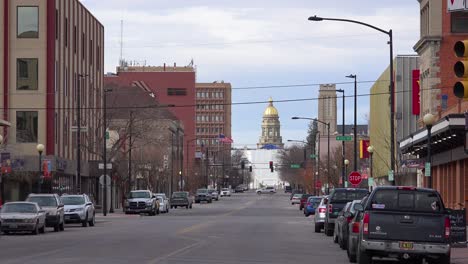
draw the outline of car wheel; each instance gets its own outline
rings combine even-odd
[[[333,234],[333,242],[337,244],[339,244],[339,236],[338,238],[337,232],[334,231]]]
[[[188,206],[187,204],[186,209],[189,209],[189,205]]]
[[[82,227],[88,227],[88,219],[89,217],[87,213],[86,216],[84,220],[82,222]]]
[[[351,246],[348,244],[346,251],[347,251],[348,260],[352,263],[356,263],[356,257],[355,253],[350,251]]]
[[[329,224],[325,223],[324,227],[326,236],[333,236],[334,230],[332,229],[331,228]]]
[[[45,223],[39,230],[40,233],[43,234],[45,233]]]
[[[89,222],[89,226],[94,226],[95,224],[95,216],[93,213],[93,216],[91,220]]]
[[[59,223],[59,229],[60,231],[64,231],[64,223],[63,221],[60,225]]]
[[[160,213],[160,211],[158,207],[156,210],[156,214],[159,215]]]
[[[39,227],[38,229],[39,224],[37,222],[34,229],[32,232],[33,235],[38,235],[39,233]]]
[[[372,262],[372,255],[371,255],[367,252],[366,251],[362,251],[360,250],[360,246],[358,246],[357,253],[357,263],[362,264],[371,264]]]
[[[315,233],[320,233],[321,232],[321,228],[320,225],[316,223],[315,226]]]
[[[190,208],[191,209],[192,209],[193,205],[191,203]]]
[[[426,261],[430,264],[434,264],[438,263],[439,264],[450,264],[451,262],[450,263],[451,258],[450,254],[446,255],[441,255],[438,259],[432,260],[432,259],[430,260],[426,259]]]
[[[309,217],[311,215],[308,213],[303,214],[306,216],[304,217]]]
[[[60,223],[56,223],[58,224],[55,224],[54,228],[54,232],[59,232],[60,228]]]

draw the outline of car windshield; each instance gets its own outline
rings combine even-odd
[[[157,196],[155,197],[161,201],[165,200],[164,199],[164,197],[162,196]]]
[[[302,194],[294,194],[293,198],[298,198],[302,197]]]
[[[172,197],[177,198],[185,198],[187,197],[187,193],[183,192],[177,192],[173,193]]]
[[[331,203],[342,202],[348,202],[350,201],[362,199],[368,192],[367,190],[337,190],[333,195],[331,199]]]
[[[127,196],[131,199],[136,198],[150,198],[150,193],[145,191],[146,192],[130,192],[129,196]]]
[[[80,196],[62,196],[61,198],[63,202],[64,205],[81,205],[85,204],[85,200],[84,197]]]
[[[373,210],[384,211],[390,210],[394,211],[429,212],[442,212],[444,208],[442,203],[439,197],[435,192],[427,191],[418,191],[396,190],[391,189],[389,190],[378,190],[374,195],[369,205]]]
[[[37,208],[34,204],[24,203],[14,203],[12,204],[5,204],[3,207],[1,212],[4,213],[37,213]]]
[[[35,202],[41,207],[56,207],[57,205],[56,199],[54,197],[48,196],[33,196],[26,199],[30,202]]]
[[[225,188],[223,188],[222,191],[229,191],[229,189]]]
[[[206,193],[209,191],[205,189],[199,189],[198,188],[197,193]]]

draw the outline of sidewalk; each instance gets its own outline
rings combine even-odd
[[[453,263],[458,264],[468,264],[468,249],[467,247],[463,248],[459,248],[453,247],[452,249],[451,258]],[[468,240],[468,232],[467,233],[467,242]],[[467,225],[467,229],[468,231],[468,226]]]

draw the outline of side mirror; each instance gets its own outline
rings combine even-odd
[[[348,212],[344,212],[343,216],[347,218],[348,218],[353,216],[351,212],[347,211]]]
[[[153,200],[155,198],[157,197],[154,195],[152,195]]]
[[[354,210],[360,212],[364,211],[364,206],[361,204],[358,203],[354,205]]]
[[[85,206],[91,206],[93,204],[90,202],[85,204],[87,205]]]

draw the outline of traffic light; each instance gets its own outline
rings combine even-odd
[[[241,169],[244,170],[245,168],[245,162],[243,161],[241,161]]]
[[[269,167],[271,172],[275,172],[274,171],[273,161],[270,161],[269,163]]]
[[[468,99],[468,40],[464,40],[462,41],[457,41],[454,46],[454,51],[459,60],[455,63],[454,68],[454,72],[457,77],[462,79],[455,83],[453,90],[454,95],[459,98],[463,98]]]
[[[249,166],[249,172],[250,172],[254,171],[252,170],[252,166]]]

